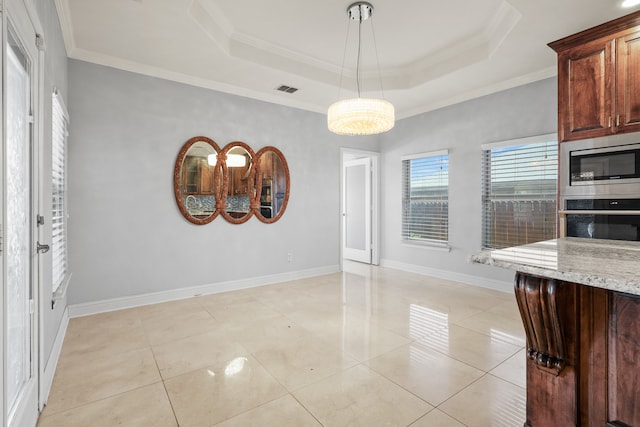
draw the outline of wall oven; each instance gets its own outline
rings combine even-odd
[[[565,204],[566,208],[563,213],[565,224],[564,236],[573,237],[635,241],[640,241],[640,199],[568,199]]]
[[[560,143],[559,206],[559,226],[560,236],[602,239],[640,241],[640,134],[628,134],[616,136]]]

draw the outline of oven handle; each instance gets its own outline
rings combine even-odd
[[[558,210],[559,220],[559,237],[566,237],[566,215],[576,214],[589,215],[589,214],[594,215],[640,215],[640,210]]]
[[[606,215],[640,215],[640,210],[562,210],[558,211],[559,216],[564,216],[572,214],[583,214]]]

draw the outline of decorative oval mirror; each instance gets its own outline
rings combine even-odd
[[[260,209],[256,209],[256,215],[259,220],[265,223],[272,223],[281,218],[286,208],[288,202],[290,190],[290,178],[288,166],[283,154],[276,148],[271,146],[267,146],[258,151],[256,155],[256,188],[260,189],[256,198]]]
[[[195,224],[202,225],[211,222],[218,214],[216,195],[217,182],[220,178],[220,173],[216,169],[218,154],[220,150],[217,144],[209,138],[202,136],[198,136],[188,140],[182,148],[176,160],[173,181],[175,198],[181,213],[187,220]]]
[[[252,200],[255,200],[255,154],[251,148],[246,144],[242,142],[232,142],[223,148],[219,154],[222,173],[222,186],[221,197],[224,201],[224,208],[221,213],[224,218],[231,223],[238,224],[246,222],[253,214],[255,208],[252,205]]]

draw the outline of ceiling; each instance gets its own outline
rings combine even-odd
[[[339,99],[355,96],[357,22],[349,20],[346,13],[350,0],[113,0],[56,0],[68,57],[325,114],[329,104]],[[397,118],[402,118],[555,75],[556,56],[547,43],[629,13],[639,8],[622,9],[618,0],[467,0],[462,4],[451,1],[417,0],[373,1],[373,18],[362,23],[362,43],[360,83],[362,97],[383,97],[395,105]],[[298,88],[294,93],[276,91],[282,85]]]

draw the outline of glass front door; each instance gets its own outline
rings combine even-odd
[[[34,246],[34,188],[33,184],[34,144],[34,132],[33,121],[35,68],[34,63],[38,56],[35,47],[35,32],[24,32],[24,16],[18,13],[24,10],[15,8],[18,2],[10,2],[8,25],[4,32],[4,45],[6,61],[4,65],[5,83],[5,136],[2,154],[4,158],[3,185],[3,229],[4,239],[2,246],[3,266],[5,325],[5,387],[4,416],[9,427],[21,425],[37,416],[37,381],[38,377],[36,329],[35,292],[36,275],[34,270],[36,253]],[[32,41],[29,47],[24,40]]]

